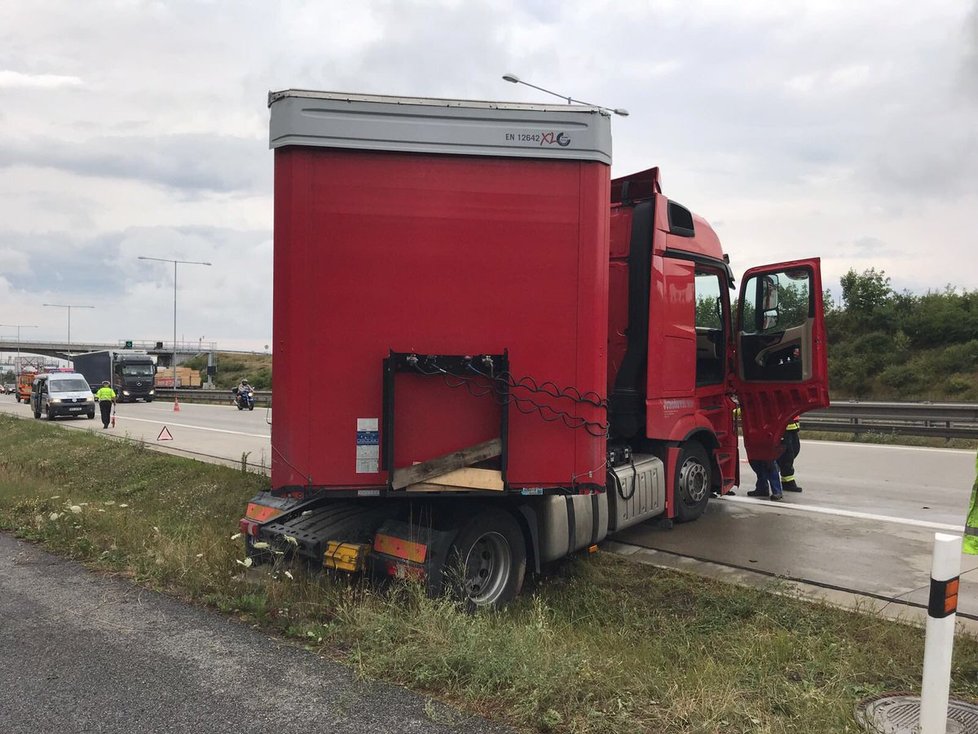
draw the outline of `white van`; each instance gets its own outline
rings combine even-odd
[[[43,411],[49,421],[60,415],[86,415],[89,420],[95,417],[95,403],[94,396],[85,377],[79,373],[69,372],[38,374],[33,383],[30,399],[30,405],[35,419],[39,419]]]

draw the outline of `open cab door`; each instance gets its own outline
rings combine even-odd
[[[829,405],[826,339],[819,258],[814,258],[752,268],[744,274],[739,297],[735,348],[736,370],[733,381],[740,403],[746,449],[750,460],[775,460],[780,452],[780,442],[786,425],[803,412]]]

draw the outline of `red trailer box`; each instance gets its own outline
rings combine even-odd
[[[275,415],[272,430],[272,486],[357,490],[360,495],[392,489],[391,472],[495,439],[502,441],[501,468],[507,488],[604,487],[605,411],[598,404],[607,384],[608,264],[611,139],[609,116],[588,108],[286,91],[270,94],[271,144],[275,151],[274,332]],[[509,395],[493,394],[484,375],[506,373]]]

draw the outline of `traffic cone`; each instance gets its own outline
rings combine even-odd
[[[173,410],[174,412],[178,412],[180,411],[180,407],[179,402],[177,397],[175,395],[174,402],[174,406]]]

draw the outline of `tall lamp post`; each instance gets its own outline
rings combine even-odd
[[[195,264],[207,266],[211,266],[210,262],[181,260],[142,256],[138,256],[139,260],[159,261],[173,264],[174,272],[174,296],[173,301],[174,305],[173,318],[173,353],[172,358],[173,384],[174,396],[177,386],[176,356],[177,352],[177,264]]]
[[[507,73],[502,76],[503,80],[516,84],[521,84],[557,97],[566,100],[568,104],[576,103],[591,107],[606,113],[611,113],[621,116],[629,116],[628,110],[621,108],[610,108],[581,101],[535,85],[521,79],[513,73]]]
[[[19,378],[22,370],[21,366],[20,347],[20,328],[38,328],[37,325],[25,325],[19,324],[15,325],[7,324],[0,324],[0,327],[7,328],[17,328],[17,377]]]
[[[80,305],[48,304],[46,303],[42,306],[49,307],[67,308],[67,352],[69,356],[69,360],[70,362],[71,350],[70,332],[71,316],[71,308],[81,308],[94,309],[94,306]]]

